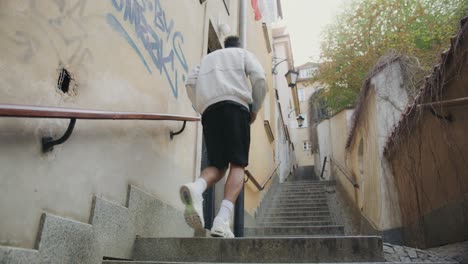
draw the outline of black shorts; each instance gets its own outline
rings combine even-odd
[[[228,168],[229,162],[245,168],[248,164],[250,141],[250,112],[246,107],[236,102],[230,101],[223,101],[207,107],[202,116],[203,133],[206,145],[208,156],[208,165],[222,170]]]

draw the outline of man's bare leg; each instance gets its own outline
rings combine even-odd
[[[244,181],[244,167],[239,166],[231,163],[230,166],[230,170],[225,187],[224,194],[224,200],[222,201],[220,209],[215,219],[214,220],[213,227],[211,231],[211,235],[217,237],[231,238],[235,236],[230,229],[230,221],[232,217],[234,209],[234,204],[242,189]]]
[[[244,181],[244,177],[245,173],[244,171],[244,167],[239,166],[231,163],[230,166],[230,170],[225,187],[224,192],[224,199],[229,201],[234,204],[242,189]]]
[[[200,178],[202,178],[206,181],[207,185],[207,188],[209,188],[219,181],[223,178],[225,174],[227,169],[225,169],[221,170],[215,167],[206,167],[202,172]]]

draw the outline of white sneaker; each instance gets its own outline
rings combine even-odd
[[[182,201],[185,205],[185,209],[184,216],[186,221],[189,226],[196,230],[204,230],[203,202],[203,197],[201,193],[196,192],[194,188],[193,183],[189,183],[184,185],[180,188],[180,197]]]
[[[211,231],[211,236],[214,237],[232,238],[236,237],[234,235],[230,229],[229,221],[225,221],[223,218],[219,217],[215,217]]]

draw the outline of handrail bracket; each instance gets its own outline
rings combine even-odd
[[[186,121],[183,121],[183,125],[181,129],[180,130],[176,132],[170,131],[170,139],[173,140],[173,137],[182,133],[185,129],[186,125]]]
[[[45,153],[52,151],[55,145],[58,145],[63,143],[67,141],[71,135],[74,129],[76,122],[76,118],[71,118],[67,129],[63,135],[59,138],[55,140],[51,137],[43,137],[42,140],[42,152]]]

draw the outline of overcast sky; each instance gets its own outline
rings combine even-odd
[[[333,21],[333,17],[339,12],[345,0],[281,0],[284,19],[284,23],[286,24],[291,37],[295,67],[301,65],[309,61],[317,61],[320,53],[320,35],[325,26]]]

